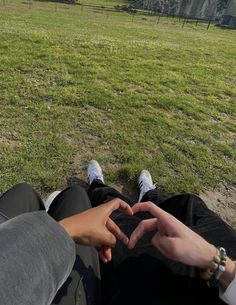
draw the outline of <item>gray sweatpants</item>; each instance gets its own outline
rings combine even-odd
[[[31,187],[26,184],[20,184],[15,186],[9,191],[2,195],[0,199],[0,211],[11,219],[0,225],[0,305],[46,305],[51,304],[70,305],[79,304],[83,305],[92,304],[98,304],[99,300],[100,286],[100,278],[98,256],[94,248],[75,245],[73,241],[64,230],[56,221],[80,212],[91,207],[86,192],[78,186],[66,189],[55,199],[49,211],[50,216],[45,212],[42,201],[38,195]]]

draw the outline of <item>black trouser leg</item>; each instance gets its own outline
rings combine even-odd
[[[21,183],[14,186],[0,197],[0,212],[1,212],[9,218],[12,218],[19,215],[24,213],[31,212],[39,210],[43,210],[45,209],[42,200],[35,190],[32,187],[25,183]]]
[[[151,244],[151,236],[145,235],[132,251],[128,251],[126,247],[119,243],[113,250],[113,259],[111,263],[102,266],[103,290],[103,304],[110,304],[108,305],[121,304],[125,299],[127,304],[155,304],[166,305],[178,303],[184,305],[190,304],[197,305],[209,305],[224,304],[219,299],[217,289],[209,289],[204,281],[201,280],[198,276],[194,276],[195,273],[193,269],[177,263],[165,260]],[[204,202],[196,196],[187,194],[172,197],[162,202],[158,196],[157,191],[153,190],[145,194],[142,201],[152,201],[160,207],[173,215],[208,240],[213,243],[224,246],[228,249],[229,256],[235,257],[235,249],[236,241],[234,231],[214,213],[208,209]],[[90,187],[89,194],[93,205],[102,203],[114,197],[121,197],[113,189],[105,187],[103,184],[95,184]],[[121,213],[115,220],[122,230],[129,235],[138,224],[144,215],[135,216],[131,218]]]
[[[99,180],[95,180],[90,186],[88,190],[88,195],[90,199],[92,206],[95,207],[103,203],[107,202],[116,198],[118,198],[126,202],[132,207],[133,203],[131,199],[123,195],[118,191],[115,189],[111,187],[107,186]],[[133,230],[138,224],[140,222],[140,218],[136,215],[132,217],[129,216],[124,213],[123,210],[119,209],[112,213],[110,217],[114,220],[127,236],[130,236]],[[118,256],[116,254],[115,260]]]
[[[116,247],[112,251],[112,261],[105,264],[101,262],[102,294],[102,305],[123,304],[137,304],[135,299],[130,302],[130,298],[129,292],[133,293],[132,289],[129,291],[133,281],[128,282],[132,274],[137,278],[143,279],[143,275],[141,269],[136,269],[136,273],[134,273],[133,266],[128,260],[128,266],[126,266],[126,261],[133,255],[138,256],[141,251],[143,255],[143,246],[141,250],[138,246],[132,251],[128,250],[121,242],[117,241]],[[92,204],[92,206],[97,206],[112,199],[119,198],[131,205],[133,204],[131,200],[121,194],[113,188],[107,186],[97,179],[90,186],[88,190],[88,194]],[[111,217],[119,226],[128,237],[140,222],[140,218],[136,216],[131,217],[126,215],[123,211],[119,210],[112,213]],[[120,273],[120,268],[117,267],[125,265],[124,269]],[[135,274],[138,273],[138,277]],[[145,302],[141,303],[145,305]]]
[[[94,180],[90,186],[88,190],[88,195],[90,199],[91,203],[93,207],[97,206],[105,202],[118,198],[126,202],[131,206],[135,203],[131,199],[123,195],[115,189],[111,187],[107,186],[99,180]],[[140,220],[145,218],[150,217],[150,214],[144,213],[139,213],[131,217],[127,215],[120,209],[113,212],[111,218],[114,220],[127,236],[130,236],[132,232],[138,224]],[[115,259],[121,256],[125,256],[125,254],[120,253],[120,255],[116,255]],[[122,251],[128,252],[124,248]]]
[[[100,292],[100,276],[98,256],[96,250],[91,247],[87,247],[76,245],[76,261],[72,273],[65,283],[58,292],[52,304],[69,305],[74,305],[79,303],[81,305],[99,304]],[[24,183],[16,185],[0,197],[0,212],[7,216],[9,218],[15,217],[21,214],[45,209],[42,199],[40,197],[32,187]],[[75,214],[82,212],[87,209],[92,208],[88,197],[85,191],[81,187],[75,186],[65,190],[58,195],[53,202],[49,210],[49,214],[57,221]]]
[[[92,206],[94,207],[106,202],[107,202],[116,198],[119,198],[131,205],[132,205],[132,201],[127,197],[126,197],[119,192],[115,189],[111,187],[107,186],[99,180],[94,180],[92,184],[89,187],[88,191],[88,195],[90,199]]]
[[[231,258],[235,260],[236,258],[236,232],[215,213],[208,208],[201,198],[192,194],[188,194],[178,195],[161,202],[155,189],[145,194],[142,201],[151,201],[161,208],[174,216],[194,231],[200,235],[210,243],[215,245],[217,247],[224,247]],[[184,271],[184,266],[180,264],[176,264],[170,262],[169,265],[174,272],[178,274],[185,274],[193,277],[191,281],[184,280],[188,286],[189,291],[186,295],[185,303],[190,303],[190,299],[193,304],[198,304],[202,302],[202,304],[222,304],[218,297],[218,289],[209,289],[203,280],[199,279],[197,269],[186,267]],[[205,295],[205,301],[201,301],[201,295]],[[182,276],[179,280],[184,279]]]
[[[156,190],[151,190],[144,195],[142,201],[152,201],[161,208],[174,216],[208,241],[218,247],[224,247],[227,249],[228,255],[234,259],[236,259],[236,231],[227,224],[215,213],[208,208],[201,198],[197,196],[192,194],[188,194],[178,195],[170,198],[160,203]]]
[[[150,190],[142,198],[141,202],[150,201],[152,202],[167,212],[174,216],[187,226],[191,226],[197,223],[200,218],[205,217],[214,217],[217,215],[213,211],[209,210],[206,205],[198,196],[191,194],[184,194],[178,195],[171,197],[164,201],[161,201],[158,196],[158,192],[155,190]]]
[[[225,223],[219,216],[209,209],[206,205],[198,196],[191,194],[185,194],[174,196],[164,201],[160,200],[157,190],[151,190],[142,197],[142,202],[149,201],[153,202],[161,208],[174,216],[208,241],[218,247],[219,246],[225,247],[228,251],[228,255],[235,259],[236,259],[236,235],[235,230]],[[122,199],[132,205],[131,201],[112,188],[106,186],[102,183],[96,180],[90,187],[88,191],[90,199],[93,205],[97,205],[117,197]],[[125,233],[129,235],[137,224],[137,219],[133,218],[131,219],[125,215],[120,213],[115,220]],[[151,217],[144,213],[136,215],[140,219]]]
[[[95,305],[99,304],[100,294],[100,275],[98,255],[96,250],[92,247],[88,247],[79,245],[76,245],[76,260],[72,271],[69,277],[58,292],[52,304],[69,305]],[[50,207],[48,212],[54,219],[58,221],[62,219],[84,211],[91,208],[91,204],[87,194],[80,186],[74,186],[67,189],[62,192],[55,198]]]

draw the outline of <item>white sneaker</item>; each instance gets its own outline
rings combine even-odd
[[[44,203],[46,211],[48,211],[50,207],[50,206],[53,201],[57,196],[58,195],[62,192],[58,190],[56,191],[55,191],[48,196]]]
[[[142,198],[143,198],[144,194],[150,190],[155,189],[156,187],[153,183],[152,178],[150,172],[146,170],[142,170],[139,177],[138,181],[140,190],[140,193],[138,202],[141,202]]]
[[[104,179],[103,177],[102,170],[99,164],[96,160],[91,160],[88,165],[87,171],[88,181],[89,179],[89,184],[91,185],[93,181],[97,179],[103,182],[104,184]]]

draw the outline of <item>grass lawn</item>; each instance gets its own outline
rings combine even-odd
[[[26,2],[17,0],[6,0],[6,6],[0,5],[0,159],[0,192],[5,191],[15,183],[26,180],[43,193],[65,186],[70,177],[84,177],[87,161],[94,158],[100,161],[106,174],[106,181],[113,182],[136,179],[138,172],[145,167],[150,170],[157,185],[172,193],[187,191],[196,193],[222,182],[228,185],[236,185],[236,31],[219,29],[213,26],[206,32],[206,25],[187,24],[183,29],[178,20],[162,18],[157,25],[157,17],[135,16],[133,22],[130,14],[100,10],[92,5],[72,6],[50,3],[34,2],[30,10]],[[111,6],[123,3],[119,1],[86,1],[81,3],[102,6]]]

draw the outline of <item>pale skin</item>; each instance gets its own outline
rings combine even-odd
[[[152,239],[153,246],[159,250],[163,255],[172,260],[180,262],[184,264],[197,267],[201,269],[206,269],[211,267],[211,262],[218,253],[216,248],[201,237],[178,220],[175,217],[161,209],[151,202],[144,202],[146,203],[137,204],[132,207],[133,213],[141,212],[149,212],[154,218],[142,221],[133,232],[128,243],[128,248],[131,249],[135,246],[139,239],[148,231],[156,231],[156,233]],[[235,264],[228,258],[226,266],[226,270],[221,277],[219,282],[222,288],[225,290],[235,277]]]
[[[151,202],[139,203],[131,207],[126,203],[118,198],[97,207],[61,220],[59,224],[63,227],[76,243],[84,245],[96,247],[103,262],[107,262],[111,260],[112,256],[111,248],[115,246],[117,239],[123,242],[129,249],[133,249],[140,238],[147,232],[157,231],[152,240],[152,245],[165,256],[170,259],[188,265],[197,267],[204,270],[211,267],[211,262],[217,253],[217,249],[170,214],[161,209]],[[111,213],[119,208],[124,210],[125,213],[131,216],[138,212],[149,212],[154,218],[141,221],[129,238],[123,233],[110,217]],[[235,265],[231,259],[227,259],[226,270],[220,279],[220,284],[223,289],[227,288],[234,278],[235,274]]]

